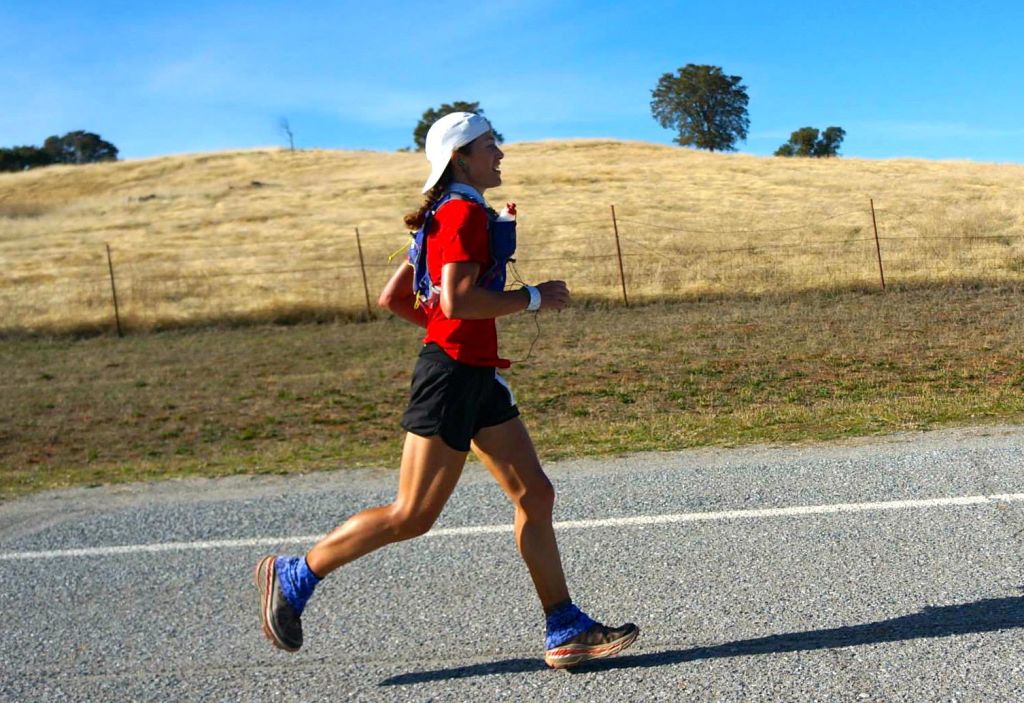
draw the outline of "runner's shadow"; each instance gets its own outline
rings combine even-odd
[[[880,621],[836,628],[787,633],[735,641],[713,646],[655,652],[594,661],[572,670],[575,674],[623,668],[641,668],[670,665],[697,660],[829,649],[925,638],[935,638],[1024,627],[1024,597],[1010,597],[986,599],[971,603],[925,608],[920,612]],[[488,675],[542,671],[547,668],[540,658],[519,658],[450,668],[401,674],[381,681],[380,686],[401,685]]]

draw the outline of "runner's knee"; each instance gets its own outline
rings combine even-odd
[[[431,528],[436,520],[437,516],[435,512],[394,505],[392,508],[389,523],[390,530],[398,540],[411,539],[426,534]]]
[[[520,493],[516,499],[517,508],[525,513],[528,519],[535,520],[551,520],[555,498],[555,492],[553,486],[546,476],[540,480],[533,482]]]

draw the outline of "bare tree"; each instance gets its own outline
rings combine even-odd
[[[294,152],[295,149],[293,135],[289,121],[286,117],[281,117],[278,124],[280,130],[288,137],[290,151]]]

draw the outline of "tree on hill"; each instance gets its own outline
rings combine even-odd
[[[845,136],[845,130],[835,126],[831,126],[819,133],[818,129],[811,127],[804,127],[792,132],[789,141],[778,148],[773,155],[789,157],[797,156],[802,157],[830,157],[838,155],[838,150]]]
[[[718,66],[688,64],[678,69],[676,74],[666,73],[662,75],[652,93],[651,109],[653,117],[665,128],[678,130],[678,134],[674,139],[676,144],[714,151],[733,151],[736,140],[746,140],[749,121],[747,108],[748,96],[739,76],[726,76]]]
[[[102,139],[98,134],[79,130],[68,133],[61,137],[55,136],[48,137],[41,148],[34,146],[21,146],[9,148],[0,148],[0,171],[20,171],[52,164],[81,164],[117,160],[118,150],[114,145]]]
[[[469,112],[483,115],[484,110],[479,107],[479,102],[472,102],[456,101],[450,104],[443,104],[436,109],[432,108],[425,111],[414,129],[413,138],[416,149],[422,151],[425,147],[426,136],[431,125],[445,115],[455,112]],[[504,141],[503,136],[498,131],[493,131],[496,142],[500,144]]]
[[[0,148],[0,172],[17,172],[48,165],[52,162],[50,155],[39,147],[31,146],[18,146],[10,148]]]
[[[824,130],[817,146],[816,156],[832,157],[838,155],[838,150],[845,136],[846,132],[841,127],[831,126]]]
[[[44,141],[43,150],[51,156],[52,163],[67,164],[81,164],[117,160],[118,150],[114,145],[104,140],[97,134],[80,130],[66,133],[63,137],[53,136],[49,137]]]

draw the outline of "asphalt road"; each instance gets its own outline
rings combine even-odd
[[[573,596],[591,615],[614,624],[631,619],[642,627],[639,641],[623,655],[572,673],[547,670],[542,663],[543,619],[511,536],[512,508],[481,469],[469,468],[432,535],[386,548],[338,571],[320,587],[304,615],[306,646],[294,656],[273,649],[260,635],[251,570],[262,553],[303,551],[309,536],[322,533],[359,508],[390,501],[396,474],[384,471],[350,471],[305,476],[172,482],[48,493],[0,505],[0,608],[6,628],[0,643],[0,700],[37,701],[573,700],[863,700],[963,701],[1024,700],[1024,580],[1020,556],[1024,537],[1024,495],[1024,465],[1024,428],[1002,427],[893,436],[824,446],[705,450],[559,463],[548,468],[558,491],[559,538]],[[163,551],[109,550],[119,545],[165,545]],[[922,500],[974,497],[974,501],[926,503]]]

